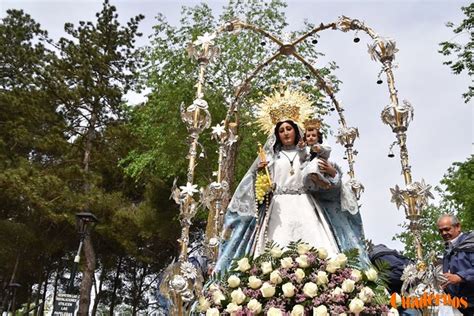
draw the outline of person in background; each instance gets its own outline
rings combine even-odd
[[[390,294],[395,293],[401,295],[402,282],[401,277],[406,266],[413,263],[413,261],[400,253],[398,250],[388,248],[385,244],[380,244],[373,246],[369,253],[369,258],[372,264],[379,267],[381,261],[385,262],[385,263],[388,268],[387,275],[387,284]],[[410,316],[421,315],[421,313],[414,309],[404,309],[401,307],[398,308],[399,315],[404,316]]]
[[[461,306],[459,309],[463,315],[474,315],[474,232],[469,232],[463,233],[461,227],[459,220],[455,215],[445,214],[438,219],[437,224],[439,232],[445,242],[446,250],[443,257],[443,271],[446,281],[443,285],[445,291],[453,297],[464,298],[467,302],[467,306]]]

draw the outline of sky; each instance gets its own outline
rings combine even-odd
[[[461,96],[466,91],[471,79],[466,74],[453,75],[448,67],[442,64],[447,58],[438,53],[440,42],[448,40],[467,41],[467,34],[456,36],[444,24],[450,20],[457,25],[464,17],[459,7],[468,5],[470,1],[398,1],[394,0],[352,1],[289,0],[285,11],[290,29],[298,29],[305,19],[314,24],[335,22],[341,14],[362,21],[380,35],[395,40],[399,51],[396,56],[395,82],[400,102],[405,99],[411,102],[414,108],[414,121],[409,125],[407,143],[413,181],[423,180],[434,186],[438,184],[453,162],[466,160],[473,152],[473,104],[465,104]],[[348,125],[359,128],[360,138],[355,141],[355,148],[358,152],[355,167],[356,176],[366,188],[360,201],[366,237],[377,243],[385,243],[390,247],[402,249],[402,244],[391,239],[402,229],[398,226],[404,221],[404,212],[392,203],[390,189],[397,185],[404,187],[398,150],[395,146],[395,158],[387,158],[388,149],[395,137],[390,128],[382,123],[380,116],[382,109],[390,103],[386,79],[382,85],[376,85],[380,65],[370,59],[366,49],[371,40],[366,34],[359,34],[361,40],[357,45],[353,41],[354,34],[331,30],[320,33],[319,50],[327,55],[315,65],[322,68],[330,61],[335,61],[339,67],[335,74],[343,83],[337,97],[343,104]],[[94,20],[96,12],[100,11],[101,1],[81,0],[1,0],[0,18],[10,8],[22,9],[29,14],[49,32],[50,37],[57,39],[64,35],[63,28],[65,22],[76,23],[81,20]],[[198,1],[128,0],[110,0],[118,9],[119,19],[124,22],[138,14],[145,14],[145,20],[141,23],[140,30],[145,36],[137,43],[147,46],[157,13],[163,13],[171,24],[178,25],[181,7],[199,3]],[[344,149],[330,136],[327,141],[333,148],[331,158],[347,169],[347,164],[342,158]],[[207,1],[217,15],[226,1]],[[337,118],[333,116],[327,120],[333,130],[337,130]],[[131,96],[131,102],[139,100],[139,96]]]

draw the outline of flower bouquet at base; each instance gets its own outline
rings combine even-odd
[[[315,248],[301,241],[293,242],[284,250],[274,244],[268,244],[263,254],[255,258],[247,256],[233,262],[228,272],[214,277],[199,299],[198,311],[205,316],[228,315],[234,316],[243,315],[297,316],[312,315],[316,316],[333,315],[398,315],[397,310],[389,307],[389,295],[376,269],[371,267],[363,271],[359,267],[357,250],[339,254],[332,258],[328,258],[328,252],[323,248]]]

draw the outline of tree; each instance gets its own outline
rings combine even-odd
[[[462,223],[464,230],[470,230],[474,229],[474,157],[472,156],[463,162],[456,162],[449,168],[447,173],[440,183],[446,186],[446,190],[443,196],[443,200],[446,205],[446,209],[458,215]]]
[[[50,87],[51,91],[55,91],[61,103],[59,107],[60,113],[67,119],[69,135],[77,149],[75,158],[80,158],[76,165],[81,168],[78,175],[80,187],[75,184],[76,193],[83,195],[81,211],[94,211],[101,219],[101,211],[105,201],[110,200],[111,196],[103,193],[100,182],[94,169],[92,153],[101,136],[101,132],[114,122],[122,120],[125,108],[122,99],[125,94],[137,84],[138,59],[138,52],[134,46],[135,38],[141,35],[138,31],[138,24],[144,18],[141,14],[131,19],[124,28],[117,20],[116,8],[105,1],[101,12],[96,14],[97,18],[97,23],[80,21],[77,28],[71,23],[65,23],[65,31],[71,38],[60,38],[58,45],[61,57],[51,69],[57,78]],[[87,315],[89,310],[90,296],[96,261],[96,254],[88,235],[84,240],[85,267],[81,284],[81,293],[79,315]]]
[[[45,82],[51,79],[46,69],[55,61],[56,57],[47,47],[47,33],[27,14],[20,10],[7,10],[7,14],[0,24],[0,104],[2,108],[0,115],[0,219],[1,232],[0,242],[3,246],[1,255],[0,274],[2,306],[6,303],[7,287],[10,282],[22,283],[22,287],[17,294],[20,299],[26,298],[33,284],[45,281],[44,277],[60,260],[62,249],[70,240],[62,229],[69,226],[60,212],[69,204],[68,191],[59,174],[61,167],[61,157],[68,145],[63,133],[64,121],[56,111],[56,104],[47,92]],[[38,298],[43,287],[39,284],[37,294]],[[58,241],[51,244],[51,240]]]
[[[463,44],[451,41],[445,41],[439,44],[441,46],[440,53],[446,56],[456,55],[454,59],[444,62],[444,64],[450,67],[454,74],[459,74],[466,71],[469,77],[474,76],[474,3],[471,3],[469,6],[460,8],[467,17],[457,26],[450,22],[446,24],[448,27],[453,28],[453,32],[457,35],[465,34],[469,36],[467,43]],[[471,85],[463,96],[465,103],[468,103],[474,95],[474,86]]]

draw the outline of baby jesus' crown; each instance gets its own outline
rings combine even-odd
[[[312,102],[307,95],[300,91],[295,90],[291,90],[291,88],[286,88],[285,90],[279,91],[275,90],[273,94],[265,97],[258,107],[257,120],[262,130],[270,135],[273,131],[275,126],[278,122],[282,122],[288,120],[295,122],[298,126],[303,127],[303,124],[308,117],[312,114]]]
[[[314,119],[307,119],[304,123],[304,127],[305,131],[309,130],[313,130],[314,129],[319,130],[321,127],[321,121],[320,119],[316,119],[312,118]]]

